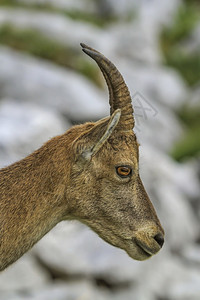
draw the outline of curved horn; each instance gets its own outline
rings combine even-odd
[[[110,100],[109,98],[110,108],[111,115],[116,109],[121,109],[121,117],[117,127],[121,130],[132,130],[134,126],[133,110],[131,98],[128,88],[121,74],[112,62],[111,62],[99,52],[86,45],[81,42],[82,49],[85,53],[94,59],[100,68],[107,83],[109,90]]]
[[[109,97],[110,111],[110,115],[112,115],[114,111],[113,104],[113,96],[114,98],[112,86],[108,77],[106,73],[100,64],[97,62],[98,65],[106,81],[109,91]],[[94,49],[82,43],[81,44],[79,44],[83,47],[81,48],[88,49],[101,55],[101,53]]]

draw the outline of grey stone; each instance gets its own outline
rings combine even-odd
[[[146,24],[146,26],[151,26],[153,25],[161,30],[162,30],[163,26],[170,26],[174,19],[176,15],[178,8],[182,5],[182,1],[180,0],[165,0],[161,2],[161,1],[157,0],[147,1],[149,0],[144,0],[139,2],[139,15],[142,23]]]
[[[136,20],[127,24],[120,23],[110,27],[108,31],[113,40],[113,51],[110,50],[110,58],[116,58],[116,62],[121,61],[125,59],[128,66],[131,60],[151,64],[157,64],[162,61],[162,57],[159,46],[158,41],[158,34],[156,30],[150,26],[146,26],[142,23],[136,19]],[[135,70],[135,66],[133,64],[133,70]],[[118,56],[114,57],[114,54]]]
[[[183,132],[183,128],[177,118],[176,114],[176,110],[186,103],[186,99],[188,99],[189,92],[182,79],[176,72],[171,69],[158,66],[150,66],[137,63],[125,62],[120,63],[119,67],[127,83],[132,97],[132,101],[134,108],[134,113],[136,124],[135,130],[141,144],[145,143],[154,144],[157,148],[167,152],[170,150],[175,141],[177,141]]]
[[[82,121],[90,119],[98,119],[108,114],[108,105],[103,98],[104,98],[104,94],[84,77],[72,71],[56,66],[53,64],[21,54],[7,48],[0,48],[0,62],[1,66],[0,73],[1,97],[7,97],[25,101],[29,101],[52,108],[57,111],[68,116],[70,120]]]
[[[101,289],[96,288],[93,284],[85,280],[80,281],[76,280],[78,281],[73,281],[69,283],[60,281],[50,284],[50,283],[45,286],[41,288],[37,287],[36,289],[25,292],[7,293],[2,294],[4,300],[56,300],[79,300],[77,299],[84,300],[110,300],[112,299],[109,292],[107,292]]]
[[[152,101],[147,100],[141,93],[133,97],[134,112],[135,122],[135,132],[139,142],[143,147],[150,145],[154,146],[156,148],[155,151],[161,151],[167,154],[172,148],[175,142],[180,139],[180,137],[183,133],[183,129],[181,125],[177,119],[174,112],[168,108],[152,100]]]
[[[138,299],[142,300],[149,299],[149,294],[151,300],[151,295],[155,295],[153,299],[157,298],[175,300],[190,300],[188,299],[195,300],[199,299],[200,276],[198,268],[183,263],[180,258],[176,258],[175,256],[166,254],[164,258],[161,253],[161,255],[155,258],[157,261],[156,265],[152,260],[147,261],[144,266],[143,273],[142,271],[143,276],[141,277],[140,282],[137,288],[138,292]]]
[[[1,150],[0,165],[4,166],[16,160],[18,160],[26,156],[41,146],[45,142],[52,137],[56,135],[64,133],[70,126],[68,122],[64,120],[62,116],[58,114],[59,113],[48,108],[42,107],[37,104],[21,102],[16,100],[5,99],[0,101],[0,148]]]
[[[200,245],[198,244],[190,244],[188,245],[182,249],[181,254],[183,255],[184,259],[185,259],[189,262],[196,266],[200,266]]]
[[[159,33],[156,26],[147,26],[139,20],[134,20],[133,22],[111,26],[110,26],[105,30],[93,26],[87,23],[72,20],[59,14],[45,13],[19,9],[6,9],[1,8],[0,13],[0,25],[10,24],[17,28],[25,29],[28,28],[36,30],[47,37],[64,45],[66,45],[77,51],[77,46],[80,42],[84,42],[99,50],[112,60],[114,53],[118,53],[126,57],[131,57],[136,60],[153,63],[157,63],[161,61],[162,57],[158,41]],[[109,39],[111,35],[113,39]]]
[[[100,49],[104,53],[109,54],[113,48],[109,33],[99,28],[95,27],[88,23],[75,20],[66,17],[61,14],[57,13],[40,12],[32,10],[20,9],[12,9],[0,8],[0,25],[10,24],[16,28],[27,29],[27,28],[31,29],[36,30],[45,36],[63,45],[67,45],[76,51],[78,46],[81,42],[91,45],[95,48]]]
[[[166,240],[172,249],[181,249],[186,244],[191,244],[198,236],[199,231],[198,228],[198,221],[195,215],[191,204],[188,200],[187,194],[193,197],[197,197],[199,194],[199,186],[195,170],[189,166],[185,165],[181,166],[163,153],[148,145],[143,146],[145,147],[141,147],[140,152],[141,159],[140,160],[140,170],[143,181],[149,195],[154,205],[157,209],[160,219],[166,232]]]
[[[37,289],[47,284],[49,280],[49,274],[42,268],[41,267],[30,254],[26,254],[19,260],[7,269],[0,273],[0,300],[1,298],[1,294],[7,292],[25,290]]]
[[[47,4],[57,8],[69,10],[74,10],[93,13],[97,13],[104,16],[109,15],[114,15],[122,18],[127,15],[129,16],[136,13],[138,17],[141,17],[143,22],[147,21],[150,22],[155,22],[160,25],[161,24],[168,25],[172,20],[178,7],[180,6],[181,2],[180,0],[170,1],[163,0],[162,3],[156,0],[150,2],[145,0],[140,2],[133,0],[134,1],[126,0],[118,0],[117,6],[115,0],[104,0],[100,1],[88,0],[75,0],[77,1],[69,0],[68,1],[62,0],[15,0],[16,2],[28,4]]]
[[[137,92],[144,96],[145,99],[153,105],[159,103],[165,107],[175,110],[176,110],[182,106],[188,98],[190,94],[189,91],[180,75],[176,71],[171,68],[161,66],[157,65],[150,65],[144,64],[128,61],[121,60],[118,65],[118,66],[125,78],[130,90],[132,97]]]
[[[111,283],[119,283],[128,282],[136,280],[140,268],[139,263],[129,258],[125,252],[110,245],[100,239],[97,235],[84,225],[75,222],[71,223],[66,221],[61,223],[49,233],[34,247],[33,252],[35,254],[47,265],[53,270],[59,273],[66,274],[72,276],[79,275],[104,279]]]
[[[43,5],[41,4],[46,4],[52,7],[54,7],[60,9],[69,10],[71,11],[76,10],[86,12],[91,12],[89,13],[95,12],[96,8],[95,6],[95,2],[90,0],[77,0],[75,1],[71,0],[65,1],[67,0],[56,0],[58,1],[52,0],[14,0],[19,3],[24,3],[27,5],[36,4]]]
[[[188,197],[188,199],[192,199],[198,197],[200,192],[199,180],[197,176],[198,170],[197,160],[191,160],[187,162],[181,164],[175,161],[169,156],[155,148],[155,146],[147,143],[140,146],[140,152],[141,172],[143,175],[145,181],[149,186],[149,188],[156,178],[159,180],[165,180],[167,184],[173,184],[176,189],[180,191],[180,193]]]
[[[171,286],[169,286],[167,296],[169,299],[178,300],[199,300],[200,294],[200,278],[199,269],[197,268],[190,268],[186,267],[182,270],[181,270],[176,278],[174,278],[175,282],[171,283]]]
[[[104,15],[114,15],[120,17],[123,21],[123,17],[129,16],[132,14],[138,18],[140,18],[142,22],[148,26],[152,23],[156,25],[169,25],[172,21],[174,17],[177,10],[181,4],[181,0],[171,0],[169,1],[165,0],[161,2],[158,0],[149,1],[145,0],[141,1],[131,0],[118,0],[117,5],[115,0],[104,0],[100,1],[96,1],[99,12]]]

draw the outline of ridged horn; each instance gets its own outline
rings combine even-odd
[[[99,52],[92,48],[82,43],[81,44],[82,49],[84,53],[85,53],[95,60],[102,72],[108,86],[109,92],[110,114],[112,115],[116,109],[121,109],[121,117],[117,127],[121,131],[125,131],[132,130],[134,126],[133,110],[131,98],[128,88],[121,74],[115,66],[115,65]]]

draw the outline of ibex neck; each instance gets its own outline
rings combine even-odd
[[[63,170],[57,169],[55,164],[55,152],[52,144],[55,140],[53,139],[31,155],[24,159],[4,169],[0,170],[0,271],[16,260],[29,249],[44,235],[61,220],[67,209],[67,203],[63,204],[64,202],[66,185],[62,184],[64,179],[62,178]]]

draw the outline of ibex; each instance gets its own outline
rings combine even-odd
[[[157,253],[161,248],[164,242],[164,232],[155,211],[145,190],[139,175],[139,153],[137,140],[133,131],[134,123],[132,103],[128,88],[122,76],[115,66],[99,52],[81,43],[83,51],[96,61],[107,83],[109,91],[110,116],[93,123],[88,123],[74,126],[62,135],[53,138],[46,143],[38,150],[22,160],[0,170],[0,270],[4,269],[19,258],[60,221],[76,219],[90,227],[102,238],[109,243],[126,251],[133,259],[144,260]]]

